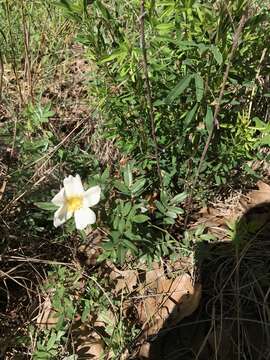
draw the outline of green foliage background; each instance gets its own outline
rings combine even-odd
[[[233,41],[234,32],[242,15],[247,12],[248,18],[232,63],[219,117],[220,129],[216,132],[199,180],[201,188],[225,184],[236,180],[242,169],[247,169],[246,161],[257,155],[258,146],[263,132],[268,132],[266,124],[262,128],[256,121],[256,116],[263,121],[270,89],[266,86],[258,86],[256,75],[259,67],[261,78],[265,79],[268,71],[268,55],[260,62],[262,54],[267,45],[267,36],[269,28],[269,13],[266,6],[258,8],[255,3],[244,1],[147,1],[146,5],[145,28],[149,75],[151,83],[157,135],[162,168],[169,178],[177,174],[172,181],[178,189],[191,185],[209,132],[211,128],[214,109],[220,90]],[[77,40],[86,46],[89,58],[96,63],[97,67],[90,82],[90,91],[96,98],[98,107],[105,119],[104,136],[115,140],[121,151],[136,158],[142,167],[153,171],[154,155],[147,104],[145,83],[142,67],[142,52],[140,42],[140,1],[131,1],[127,3],[109,1],[105,2],[96,1],[88,8],[73,2],[61,1],[61,5],[64,9],[67,16],[79,21],[80,28]],[[249,109],[251,101],[253,106],[251,113]],[[252,90],[255,85],[256,91],[252,95]]]

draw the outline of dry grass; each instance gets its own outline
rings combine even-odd
[[[42,233],[33,235],[23,223],[29,212],[29,204],[24,200],[32,193],[59,181],[59,171],[63,171],[65,163],[55,164],[53,160],[54,154],[61,148],[67,149],[75,144],[83,151],[91,146],[93,151],[99,154],[104,162],[115,161],[113,146],[110,142],[106,143],[96,134],[96,120],[92,115],[94,110],[89,101],[86,80],[91,67],[86,61],[82,60],[84,49],[79,46],[73,46],[72,40],[73,34],[69,34],[64,47],[65,54],[56,66],[48,71],[47,65],[41,61],[33,65],[32,73],[33,77],[33,92],[42,93],[40,103],[44,106],[50,101],[53,105],[54,116],[50,118],[48,129],[58,138],[58,143],[53,148],[49,148],[41,157],[28,164],[21,164],[20,153],[18,154],[16,140],[10,146],[0,144],[0,230],[2,235],[1,240],[5,245],[4,250],[0,257],[0,357],[5,354],[5,359],[12,359],[17,353],[28,359],[36,343],[36,338],[31,338],[31,348],[20,347],[17,342],[18,337],[29,336],[28,326],[35,323],[38,315],[42,308],[44,297],[40,289],[46,280],[49,267],[53,265],[59,265],[71,267],[74,271],[78,270],[71,262],[75,258],[78,245],[75,238],[70,238],[69,242],[64,244],[55,242],[53,233]],[[0,109],[0,127],[13,127],[14,139],[17,131],[18,122],[24,121],[20,116],[23,105],[18,103],[18,89],[21,89],[22,97],[26,104],[29,100],[29,81],[23,68],[17,71],[18,77],[16,81],[11,65],[5,64],[3,82],[4,97]],[[22,166],[24,170],[31,169],[30,176],[24,180],[24,188],[19,188],[10,181],[10,176],[16,171],[18,166]],[[26,138],[31,135],[25,134]],[[41,57],[48,55],[44,53]]]
[[[196,247],[195,254],[197,261],[197,267],[201,280],[203,291],[201,304],[197,312],[170,331],[166,329],[160,331],[160,338],[152,345],[152,359],[178,359],[181,353],[181,359],[196,359],[200,360],[219,359],[225,360],[242,359],[258,359],[262,360],[269,359],[270,329],[269,324],[270,310],[269,306],[270,234],[270,205],[263,204],[252,208],[240,218],[233,241],[217,242],[213,244],[200,244]]]

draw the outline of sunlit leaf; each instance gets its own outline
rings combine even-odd
[[[187,198],[188,194],[185,192],[183,192],[176,195],[176,196],[171,199],[170,203],[173,204],[178,204],[182,202]]]

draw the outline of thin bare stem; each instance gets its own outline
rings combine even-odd
[[[141,46],[143,57],[143,68],[145,81],[146,93],[146,98],[147,98],[149,114],[151,126],[151,132],[155,150],[155,157],[157,166],[157,170],[160,182],[161,187],[163,187],[162,174],[161,174],[159,154],[158,149],[158,145],[155,126],[154,113],[152,98],[151,87],[149,78],[148,73],[148,69],[147,56],[145,36],[145,25],[144,21],[145,15],[145,1],[143,0],[141,2],[140,25],[140,38]]]
[[[22,18],[22,22],[24,39],[25,59],[25,70],[27,78],[29,95],[31,98],[33,103],[34,99],[33,93],[32,78],[31,62],[30,49],[29,43],[30,41],[30,34],[29,30],[27,26],[27,21],[25,15],[24,1],[23,0],[21,4]]]
[[[262,63],[265,57],[267,50],[267,48],[264,48],[262,52],[258,67],[256,73],[255,81],[254,85],[252,89],[251,96],[250,104],[249,105],[248,118],[250,119],[253,103],[254,98],[256,90],[256,81],[260,80],[259,79]]]
[[[225,88],[227,81],[232,62],[233,57],[236,49],[244,26],[247,19],[246,13],[241,18],[236,31],[233,38],[233,43],[230,54],[229,53],[228,61],[224,75],[218,99],[217,99],[214,113],[212,127],[207,139],[203,152],[201,156],[199,164],[193,185],[193,189],[196,186],[199,175],[208,150],[216,127],[219,128],[219,123],[217,118],[220,111],[221,101],[224,95]]]
[[[241,34],[247,19],[247,14],[243,14],[239,22],[238,26],[234,34],[232,47],[229,55],[227,64],[220,90],[218,98],[216,102],[212,125],[211,129],[208,136],[203,152],[200,159],[196,174],[194,180],[192,184],[191,193],[189,199],[189,214],[192,209],[192,204],[193,192],[197,184],[198,179],[201,172],[201,169],[207,153],[214,134],[215,128],[219,128],[218,116],[220,111],[221,103],[224,93],[228,77],[232,62],[233,57],[236,49],[238,45]],[[185,225],[187,224],[189,215],[187,215],[185,221]]]
[[[2,94],[3,84],[4,68],[4,64],[3,57],[1,51],[0,52],[0,101],[2,98]]]
[[[12,25],[10,19],[10,12],[9,3],[10,2],[6,1],[6,13],[7,17],[9,34],[11,46],[12,58],[12,67],[16,81],[17,86],[19,94],[20,102],[20,108],[24,102],[21,86],[17,70],[16,57],[15,50],[15,46],[11,29],[12,29]]]

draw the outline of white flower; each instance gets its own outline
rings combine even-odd
[[[84,189],[79,175],[73,176],[70,175],[63,180],[64,187],[56,194],[52,200],[52,203],[60,208],[55,212],[54,217],[54,226],[57,227],[61,225],[68,220],[74,215],[76,228],[80,230],[84,229],[87,225],[96,223],[96,216],[94,212],[89,208],[95,205],[99,202],[100,198],[101,190],[99,186],[95,186],[90,188],[86,191]]]

